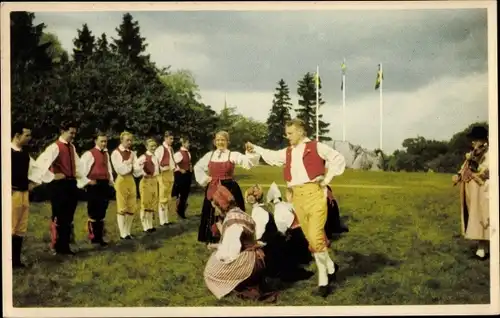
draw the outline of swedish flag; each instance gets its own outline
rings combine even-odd
[[[375,90],[379,89],[380,85],[384,78],[383,79],[383,74],[380,63],[378,66],[377,76],[375,86]]]

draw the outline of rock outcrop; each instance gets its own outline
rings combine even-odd
[[[362,146],[353,145],[346,141],[332,141],[326,143],[339,152],[345,157],[346,161],[346,167],[359,170],[367,170],[378,171],[383,170],[384,159],[382,153],[379,151],[370,151],[361,147]]]

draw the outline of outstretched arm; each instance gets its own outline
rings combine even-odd
[[[266,149],[262,147],[251,144],[252,143],[247,143],[247,149],[248,149],[247,153],[254,153],[257,161],[261,156],[266,163],[272,166],[283,166],[286,161],[286,148],[279,150],[272,150]]]

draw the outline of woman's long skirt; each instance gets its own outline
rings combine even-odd
[[[208,185],[205,191],[205,196],[202,208],[201,218],[198,235],[198,241],[206,243],[217,243],[221,237],[215,236],[212,232],[212,225],[216,223],[217,219],[215,215],[215,209],[207,198],[206,193],[208,189]],[[245,202],[240,188],[237,182],[233,180],[221,180],[221,184],[227,188],[232,193],[235,198],[237,205],[245,212]]]

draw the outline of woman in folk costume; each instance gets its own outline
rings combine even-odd
[[[245,204],[241,190],[238,184],[234,179],[234,174],[235,166],[238,165],[247,170],[254,166],[248,157],[239,152],[228,150],[229,140],[229,134],[224,131],[219,131],[215,137],[215,142],[216,150],[208,152],[194,166],[195,179],[202,187],[206,187],[205,193],[205,197],[202,208],[201,220],[199,228],[198,239],[199,242],[212,243],[217,242],[219,238],[212,235],[211,227],[216,221],[215,210],[210,202],[215,191],[220,183],[227,188],[233,195],[238,206],[241,210],[245,211]]]
[[[233,292],[241,298],[264,301],[275,301],[277,297],[277,292],[268,291],[265,281],[265,270],[264,253],[260,245],[255,238],[255,223],[250,216],[239,208],[234,196],[226,187],[219,185],[212,195],[212,205],[219,210],[223,221],[217,223],[221,236],[221,240],[219,244],[208,245],[216,250],[211,254],[204,271],[204,279],[207,287],[218,300]]]
[[[277,151],[265,149],[247,142],[247,151],[254,152],[262,157],[269,165],[284,166],[284,175],[288,187],[293,188],[293,205],[305,236],[309,243],[309,247],[315,258],[318,271],[318,288],[315,294],[325,298],[332,292],[331,285],[335,280],[337,269],[328,252],[329,243],[324,230],[327,215],[326,192],[326,185],[330,183],[334,176],[343,174],[345,167],[345,158],[337,151],[325,144],[314,140],[310,140],[306,135],[306,125],[301,119],[295,119],[286,123],[285,128],[286,136],[290,143],[289,147]]]
[[[58,139],[47,147],[41,155],[36,159],[36,165],[41,169],[46,172],[43,178],[44,182],[50,183],[52,212],[51,223],[51,242],[50,247],[56,254],[73,255],[76,253],[70,248],[70,243],[74,243],[74,216],[78,202],[78,194],[77,179],[83,175],[81,163],[75,147],[73,143],[77,130],[77,123],[66,122],[61,125],[61,133]]]
[[[137,190],[134,178],[134,166],[137,159],[135,152],[131,150],[133,135],[129,132],[123,132],[120,136],[120,145],[111,153],[111,161],[117,175],[115,183],[117,214],[117,221],[121,239],[132,239],[131,231],[133,220],[137,207]]]
[[[481,260],[487,259],[489,255],[488,246],[490,235],[489,194],[489,172],[488,131],[485,127],[475,126],[467,136],[471,140],[473,149],[465,155],[466,159],[458,173],[452,177],[454,184],[460,184],[461,213],[462,233],[466,239],[478,241],[478,247],[476,253],[476,257]]]
[[[114,181],[110,159],[107,148],[106,148],[108,139],[105,132],[97,132],[95,139],[95,146],[83,154],[81,158],[83,176],[78,179],[78,187],[86,189],[87,197],[87,208],[88,220],[87,224],[88,236],[92,244],[98,244],[105,247],[109,244],[103,240],[105,232],[104,223],[107,209],[109,204],[110,188],[114,185]]]
[[[144,232],[149,233],[156,231],[153,224],[154,215],[157,211],[159,202],[158,177],[160,173],[159,168],[160,162],[154,154],[157,145],[156,141],[152,139],[148,139],[146,142],[146,153],[142,155],[137,159],[135,167],[135,174],[142,177],[139,184],[139,188],[141,205],[141,209],[140,216]]]
[[[309,245],[301,228],[291,202],[292,198],[291,190],[286,189],[287,202],[282,201],[281,193],[277,185],[273,181],[267,194],[267,201],[274,204],[274,217],[278,231],[280,231],[286,238],[286,244],[285,249],[289,262],[298,266],[301,265],[308,265],[313,260],[312,255],[308,247]]]
[[[173,133],[167,130],[164,134],[164,141],[155,151],[155,155],[160,163],[160,175],[158,176],[159,190],[159,202],[158,213],[160,226],[165,226],[173,223],[176,213],[175,214],[176,206],[176,199],[173,197],[172,192],[174,185],[174,172],[177,166],[173,156],[174,154],[172,146],[174,139]]]
[[[187,201],[189,194],[191,186],[192,180],[192,170],[191,155],[189,151],[189,147],[190,143],[188,137],[181,137],[181,146],[178,152],[174,153],[174,160],[177,165],[176,171],[174,173],[174,178],[175,182],[172,196],[177,198],[177,213],[180,218],[187,219],[185,214],[187,206]]]

